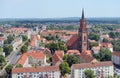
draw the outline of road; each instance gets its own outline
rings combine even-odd
[[[6,59],[7,63],[4,67],[0,72],[0,76],[4,75],[6,73],[5,69],[7,65],[12,64],[13,64],[13,66],[17,63],[18,59],[22,56],[20,55],[18,55],[18,53],[23,45],[25,44],[25,42],[23,43],[19,46],[18,47],[16,51],[12,51],[9,56],[6,57]]]

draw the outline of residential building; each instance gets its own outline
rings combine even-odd
[[[22,45],[22,37],[21,36],[19,37],[14,38],[14,39],[11,44],[13,46],[13,50],[14,52],[21,43]]]
[[[83,73],[87,70],[92,70],[94,72],[95,78],[104,78],[113,77],[114,75],[114,66],[112,62],[111,61],[107,61],[105,62],[100,62],[88,63],[74,64],[71,66],[71,78],[86,78],[85,73]]]
[[[99,46],[102,48],[105,48],[111,50],[109,51],[113,52],[113,45],[110,43],[106,42],[102,42],[102,44],[101,42]]]
[[[31,67],[17,68],[13,68],[12,71],[12,78],[60,78],[60,73],[59,66],[41,66],[39,67]]]
[[[89,63],[94,62],[98,62],[95,58],[89,55],[87,55],[83,53],[82,52],[79,56],[81,64],[82,63]]]
[[[59,51],[55,51],[54,55],[52,57],[52,64],[58,66],[62,63],[60,62],[63,62],[64,51],[58,50]]]
[[[3,46],[4,42],[6,39],[5,37],[0,37],[0,46]]]
[[[120,52],[113,52],[112,54],[112,58],[111,58],[113,63],[116,65],[120,65]]]
[[[46,64],[46,56],[47,55],[43,54],[44,53],[38,50],[33,50],[28,52],[27,52],[22,55],[18,61],[17,64],[20,64],[24,67],[31,67],[37,65],[37,66],[41,66],[42,64],[42,66]]]
[[[93,46],[91,50],[93,51],[93,54],[98,54],[100,51],[100,46],[94,46],[94,48]]]

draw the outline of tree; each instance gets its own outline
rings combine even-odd
[[[5,57],[2,55],[0,55],[0,67],[5,61]]]
[[[78,56],[76,55],[66,55],[63,57],[64,61],[66,61],[69,65],[70,68],[72,65],[72,64],[76,64],[80,63],[80,60]]]
[[[11,35],[10,34],[7,38],[7,41],[9,45],[13,40],[15,38]]]
[[[4,35],[5,34],[0,34],[0,37],[3,37]]]
[[[90,45],[90,49],[95,46],[96,46],[100,45],[96,42],[90,42],[89,47]]]
[[[100,35],[93,33],[91,33],[88,35],[89,39],[99,41],[100,37]]]
[[[103,41],[104,42],[109,42],[109,40],[104,38]]]
[[[103,48],[102,48],[98,54],[93,54],[93,58],[94,57],[97,59],[101,61],[110,61],[111,59],[112,54],[110,50]]]
[[[86,78],[95,78],[94,72],[91,70],[85,70],[85,72],[84,73]]]
[[[29,38],[25,35],[22,35],[22,39],[23,41],[27,41],[28,39]]]
[[[60,42],[56,42],[50,43],[45,45],[45,47],[49,48],[51,51],[53,55],[54,53],[54,51],[57,50],[62,50],[66,51],[67,49],[67,47],[64,42],[62,42],[58,41]]]
[[[27,52],[28,48],[26,45],[24,45],[21,47],[21,51],[22,53]]]
[[[70,73],[70,70],[69,66],[67,62],[62,62],[59,67],[60,67],[61,75],[64,76],[65,76],[65,75]]]
[[[7,73],[11,73],[11,71],[13,67],[12,63],[11,65],[10,63],[5,69]]]
[[[24,67],[20,64],[16,64],[16,67],[14,68],[21,68]]]
[[[4,46],[3,47],[3,51],[5,52],[6,56],[10,54],[13,50],[13,46],[11,45],[6,45]]]

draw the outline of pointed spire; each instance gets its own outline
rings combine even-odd
[[[84,7],[82,10],[82,19],[84,19]]]

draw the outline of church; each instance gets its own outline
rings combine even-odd
[[[78,31],[78,35],[75,35],[70,38],[67,42],[67,46],[68,50],[73,50],[71,49],[79,50],[80,53],[83,53],[87,51],[88,49],[88,33],[86,25],[86,21],[84,17],[84,8],[82,11],[82,16],[80,22],[80,26]]]

